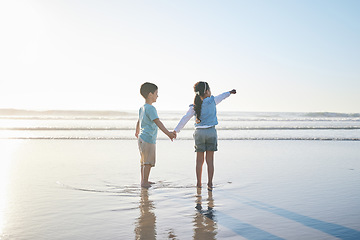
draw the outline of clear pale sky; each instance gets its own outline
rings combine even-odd
[[[249,111],[298,111],[360,112],[360,1],[340,0],[300,0],[296,1],[282,0],[228,0],[224,1],[162,0],[94,1],[90,0],[26,1],[11,0],[0,2],[0,108],[10,108],[44,110],[48,109],[101,110],[137,110],[144,101],[139,93],[140,84],[149,80],[159,86],[159,98],[155,105],[158,110],[187,110],[187,106],[194,100],[193,85],[198,81],[208,81],[214,95],[236,88],[239,93],[219,105],[220,110]]]

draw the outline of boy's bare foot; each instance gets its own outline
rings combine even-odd
[[[143,188],[146,188],[147,189],[151,187],[150,183],[145,184],[144,182],[143,184],[141,184],[142,189]]]
[[[149,184],[155,184],[155,182],[153,182],[149,181]]]

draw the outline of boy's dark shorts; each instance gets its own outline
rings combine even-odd
[[[193,135],[195,142],[195,152],[218,151],[217,150],[217,132],[214,126],[209,128],[197,128],[194,133]]]

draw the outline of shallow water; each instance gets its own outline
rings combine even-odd
[[[151,172],[151,179],[157,183],[147,191],[139,187],[139,155],[135,140],[1,140],[0,231],[0,239],[275,239],[360,239],[360,191],[358,185],[360,178],[360,142],[318,141],[219,141],[219,150],[215,155],[215,187],[212,193],[206,190],[206,169],[204,165],[204,187],[200,190],[195,187],[195,179],[193,141],[157,141],[157,165]]]

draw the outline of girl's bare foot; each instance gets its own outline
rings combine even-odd
[[[149,181],[149,184],[155,184],[155,182],[153,182]]]

